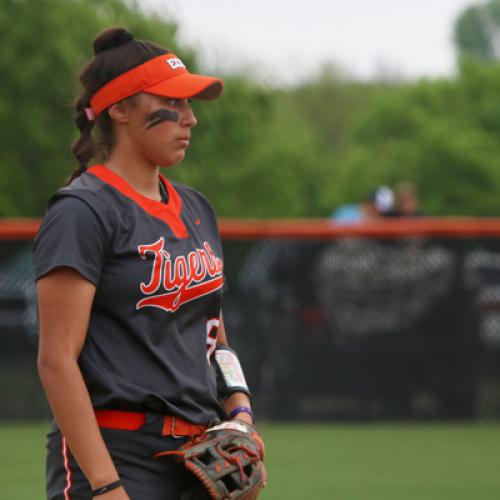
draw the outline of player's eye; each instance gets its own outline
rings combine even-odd
[[[164,102],[168,107],[175,108],[179,110],[182,110],[191,106],[193,100],[184,98],[183,99],[175,98],[166,98]]]
[[[169,98],[166,100],[166,104],[171,107],[178,108],[182,108],[191,103],[193,101],[190,99],[183,99]]]
[[[181,103],[181,100],[179,99],[169,98],[171,99],[167,99],[166,103],[170,106],[175,107],[179,107]]]

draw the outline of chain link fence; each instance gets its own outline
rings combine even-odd
[[[312,237],[293,233],[244,236],[223,229],[227,288],[224,300],[224,315],[230,342],[239,353],[254,395],[254,403],[260,417],[281,420],[332,419],[453,419],[500,418],[500,228],[497,236],[425,236],[402,234],[379,235],[356,234],[348,236],[329,231]],[[48,409],[36,372],[37,326],[36,301],[30,241],[5,241],[0,241],[0,385],[3,404],[0,408],[0,418],[36,418],[48,416]]]

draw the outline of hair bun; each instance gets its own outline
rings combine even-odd
[[[125,28],[123,27],[113,27],[115,28],[110,28],[98,34],[95,39],[93,45],[94,54],[96,55],[102,52],[122,46],[134,40],[135,40],[134,35]]]

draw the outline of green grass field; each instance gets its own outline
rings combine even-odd
[[[261,496],[263,500],[495,500],[500,499],[500,424],[461,424],[427,425],[423,424],[325,425],[260,425],[267,447],[266,463],[269,477],[269,485]],[[48,424],[1,424],[0,429],[0,500],[43,500],[44,444]]]

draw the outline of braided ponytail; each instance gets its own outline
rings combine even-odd
[[[85,110],[90,107],[90,101],[92,97],[101,87],[121,74],[157,56],[170,52],[150,42],[138,40],[124,27],[112,27],[98,34],[93,43],[94,57],[85,65],[79,76],[83,89],[75,102],[76,115],[74,121],[80,132],[80,137],[74,141],[71,147],[73,154],[78,161],[78,165],[69,178],[69,183],[83,173],[87,168],[91,160],[95,158],[104,161],[107,157],[114,144],[113,123],[106,109],[94,120],[89,119]]]
[[[84,109],[90,106],[89,99],[84,93],[76,100],[76,109],[77,113],[75,119],[75,123],[80,132],[80,137],[74,141],[71,147],[72,151],[78,162],[78,166],[72,174],[69,180],[69,182],[83,173],[86,169],[90,161],[96,154],[96,145],[92,137],[92,130],[95,122],[89,120]]]

